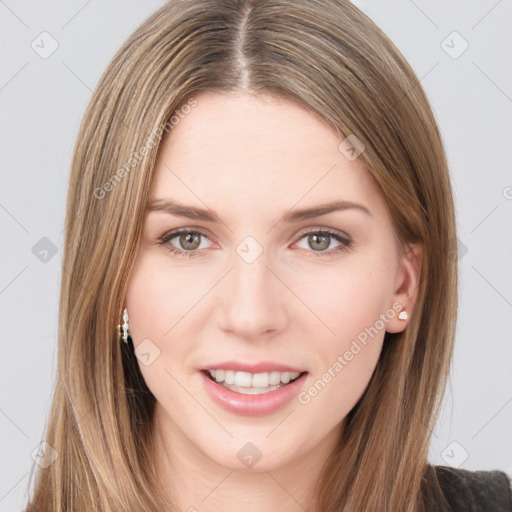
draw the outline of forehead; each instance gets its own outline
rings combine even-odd
[[[385,206],[379,191],[360,158],[350,162],[338,148],[341,140],[335,132],[317,116],[291,101],[273,96],[257,96],[246,93],[227,93],[203,92],[195,96],[197,105],[175,125],[163,140],[159,150],[152,187],[151,196],[161,198],[172,196],[190,204],[236,205],[239,210],[244,209],[261,212],[261,207],[290,208],[299,201],[302,206],[335,200],[349,200],[373,205],[373,209]]]

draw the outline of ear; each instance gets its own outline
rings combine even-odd
[[[423,244],[409,244],[401,254],[399,258],[400,266],[395,283],[395,292],[392,297],[389,307],[396,312],[396,316],[389,321],[386,326],[386,331],[392,333],[403,331],[410,321],[417,301],[422,268]],[[408,318],[405,321],[398,318],[399,313],[405,310]]]

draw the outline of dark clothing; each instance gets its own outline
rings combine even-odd
[[[505,473],[497,470],[491,471],[472,471],[452,468],[448,466],[433,466],[440,487],[446,501],[445,507],[439,497],[432,499],[432,512],[447,510],[451,512],[512,512],[512,496],[511,481]]]

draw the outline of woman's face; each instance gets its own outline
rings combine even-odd
[[[368,384],[379,357],[385,332],[398,332],[408,323],[396,317],[404,307],[411,313],[418,268],[411,257],[401,255],[386,204],[358,155],[319,119],[294,103],[264,95],[202,93],[196,96],[197,105],[175,125],[160,147],[140,251],[130,282],[126,302],[131,333],[143,378],[157,400],[156,418],[160,431],[199,457],[227,468],[267,470],[282,467],[328,444],[331,450],[346,414],[354,407]],[[339,206],[314,213],[314,209],[334,202]],[[205,368],[215,370],[208,378]]]

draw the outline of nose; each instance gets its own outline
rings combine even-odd
[[[232,261],[233,266],[225,280],[219,303],[220,328],[243,339],[250,341],[255,341],[272,337],[285,330],[287,326],[288,317],[286,304],[291,300],[291,293],[277,276],[275,270],[270,268],[266,253],[264,252],[254,262],[248,263],[236,254]]]

